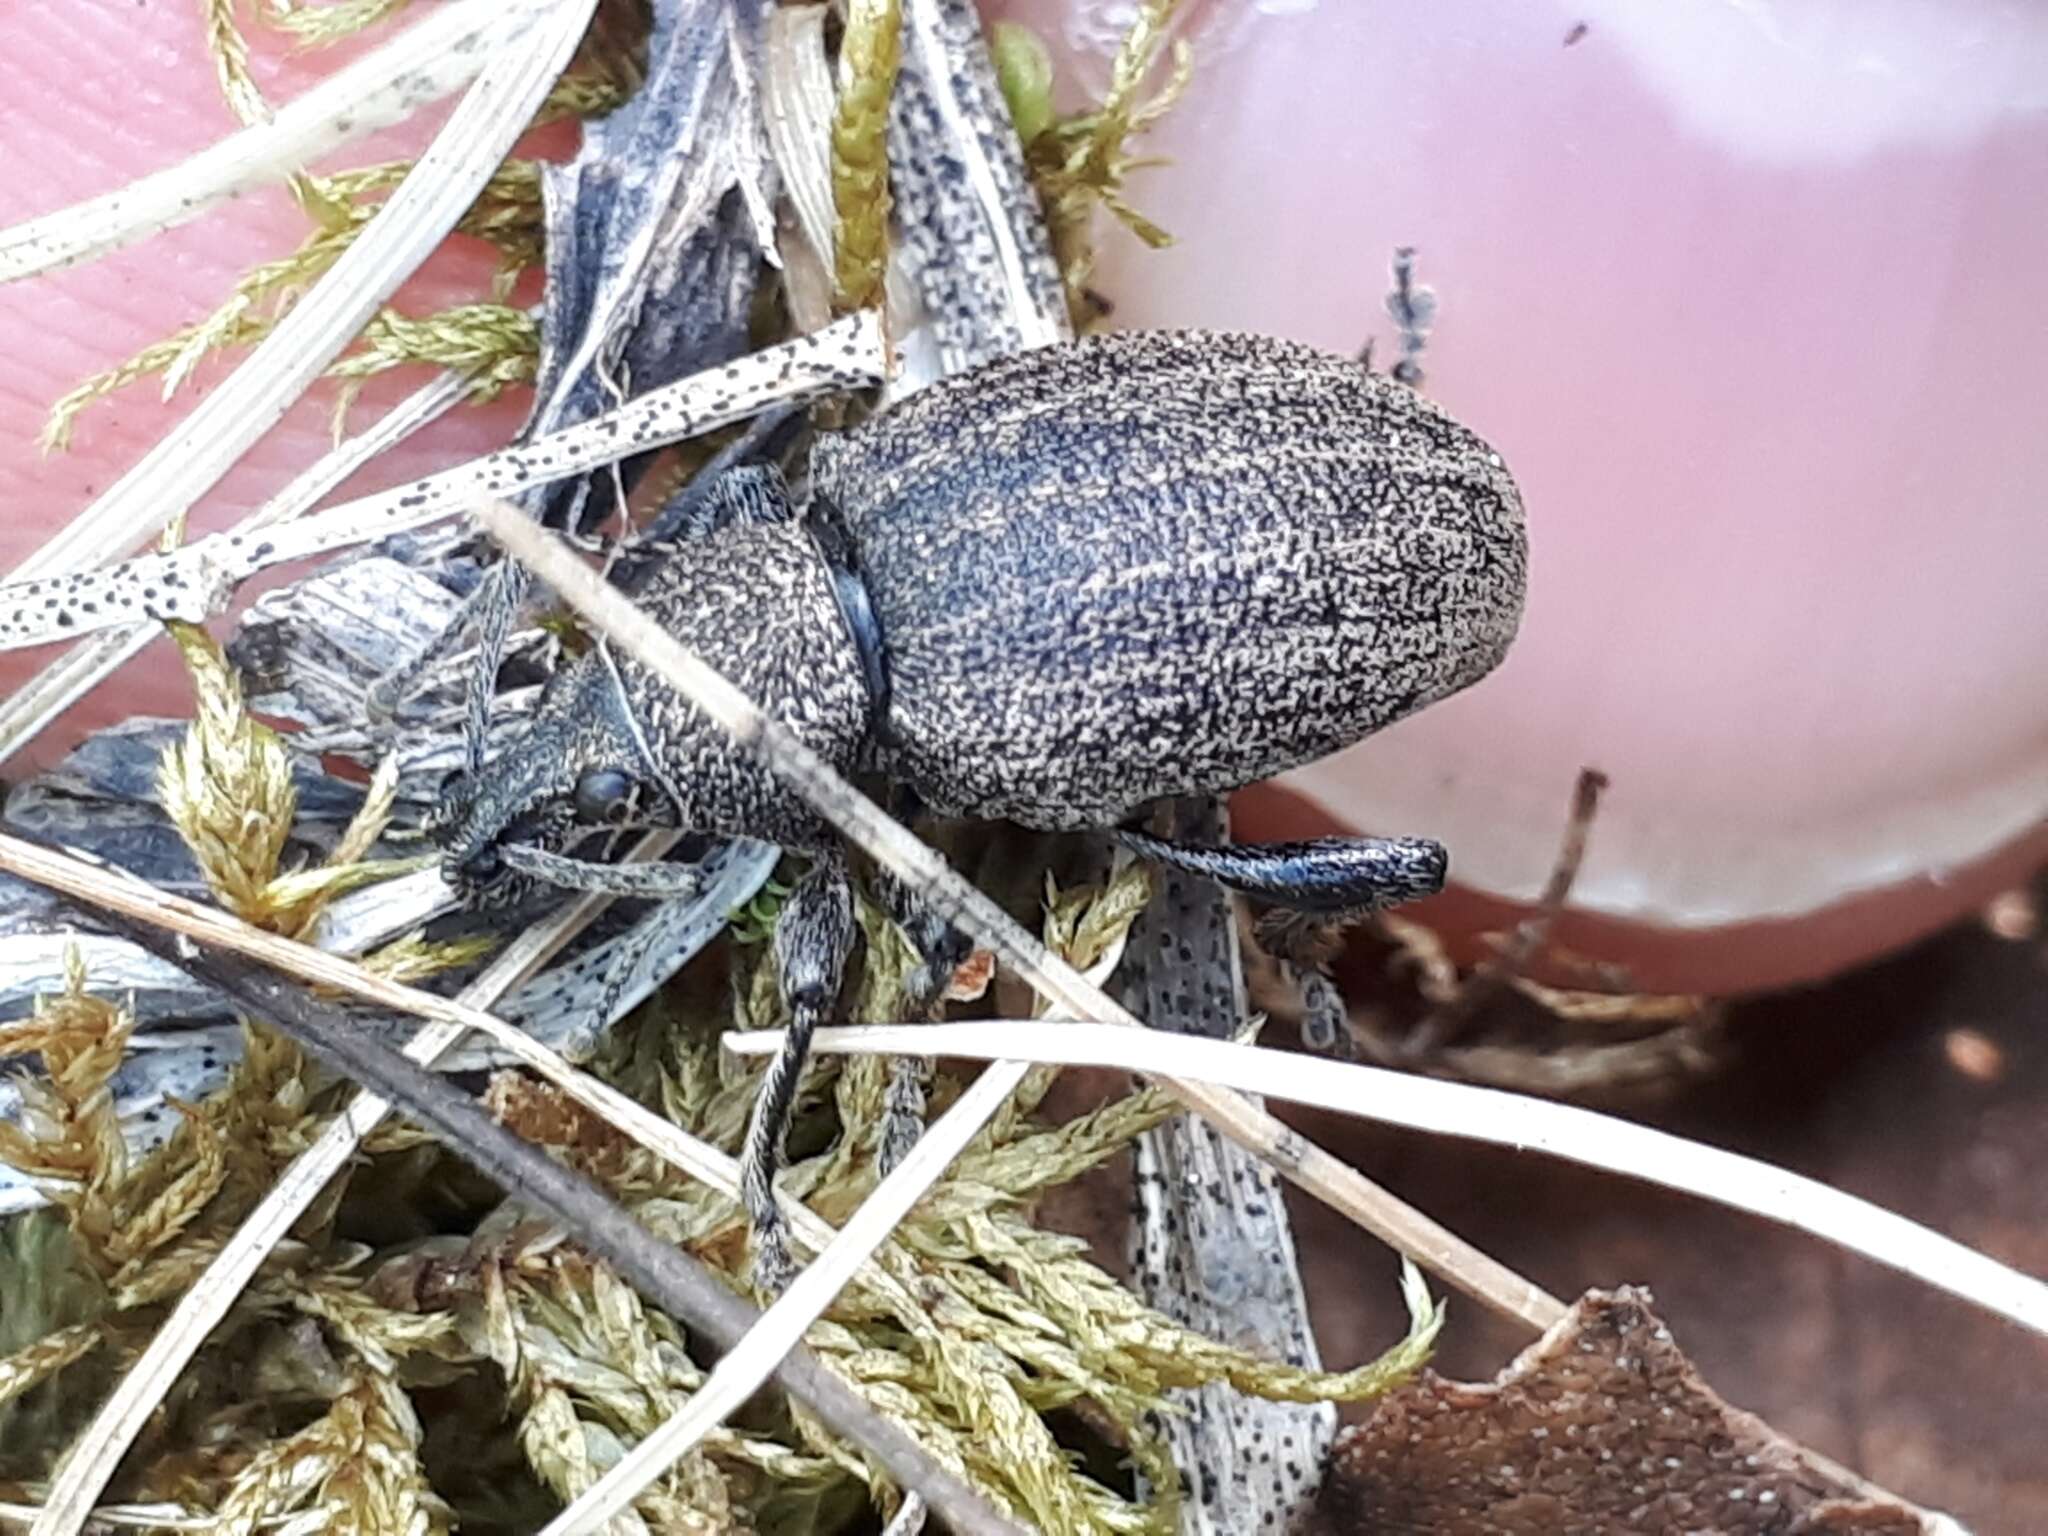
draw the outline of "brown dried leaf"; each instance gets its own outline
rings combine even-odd
[[[1378,1401],[1370,1418],[1339,1435],[1325,1480],[1301,1528],[1302,1536],[1522,1536],[1570,1531],[1581,1536],[1684,1530],[1730,1536],[1858,1532],[1870,1536],[1935,1536],[1955,1525],[1873,1488],[1715,1396],[1677,1346],[1640,1287],[1582,1296],[1571,1312],[1489,1384],[1456,1383],[1430,1372]]]

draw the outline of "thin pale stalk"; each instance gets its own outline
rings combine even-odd
[[[504,503],[479,504],[475,513],[492,535],[591,623],[621,645],[797,790],[837,829],[922,894],[934,913],[986,946],[1067,1017],[1100,1019],[1137,1029],[1141,1022],[1033,938],[995,904],[736,689],[596,575],[556,539]],[[1540,1332],[1564,1313],[1558,1300],[1391,1195],[1233,1092],[1173,1080],[1165,1085],[1176,1097],[1304,1188],[1466,1294]]]
[[[180,163],[98,197],[0,231],[0,283],[88,261],[170,229],[241,191],[281,179],[354,139],[392,125],[465,86],[504,48],[518,44],[556,0],[463,0],[430,10],[417,25],[317,84],[278,110],[268,121],[242,130]]]
[[[293,521],[258,540],[236,531],[197,539],[172,552],[146,555],[74,576],[0,584],[0,650],[59,641],[144,618],[201,622],[223,611],[236,586],[258,571],[407,531],[469,510],[479,496],[499,495],[580,473],[753,416],[771,406],[804,403],[828,394],[873,385],[886,375],[888,359],[879,321],[864,313],[631,400],[612,412],[523,445],[510,447],[400,487]]]
[[[1114,1023],[1008,1020],[820,1029],[812,1050],[861,1054],[923,1053],[1010,1062],[1017,1060],[1121,1069],[1152,1076],[1192,1079],[1388,1124],[1551,1156],[1698,1196],[1790,1227],[1900,1271],[2041,1334],[2048,1335],[2048,1284],[1877,1205],[1788,1170],[1596,1111],[1496,1089],[1195,1036],[1131,1031]],[[780,1030],[727,1036],[727,1047],[748,1056],[778,1049]]]
[[[131,548],[154,535],[199,499],[292,405],[451,230],[522,134],[579,43],[596,0],[557,0],[515,45],[496,52],[434,140],[346,252],[241,365],[104,493],[9,575],[16,581],[80,571],[98,563],[109,549]]]

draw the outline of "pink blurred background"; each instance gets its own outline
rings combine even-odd
[[[2048,11],[1987,3],[1504,3],[1273,3],[1194,9],[1195,83],[1147,146],[1174,162],[1133,178],[1132,199],[1179,238],[1163,253],[1112,239],[1098,278],[1122,325],[1197,324],[1285,333],[1349,351],[1372,335],[1383,366],[1398,354],[1384,305],[1391,249],[1408,244],[1441,309],[1425,358],[1426,387],[1500,446],[1526,491],[1533,549],[1524,635],[1502,670],[1476,689],[1290,781],[1324,815],[1378,830],[1435,834],[1453,847],[1454,879],[1513,898],[1532,897],[1553,860],[1575,771],[1591,763],[1612,777],[1575,901],[1616,920],[1715,933],[1678,943],[1581,924],[1580,939],[1641,959],[1661,985],[1753,985],[1815,974],[1963,912],[2048,848],[2048,305]],[[1130,5],[1005,6],[1059,42],[1069,80],[1098,85]],[[1854,899],[1852,920],[1807,921]]]

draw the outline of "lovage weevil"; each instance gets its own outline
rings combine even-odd
[[[1053,830],[1109,828],[1140,852],[1297,911],[1365,910],[1436,890],[1445,874],[1442,848],[1416,839],[1326,839],[1286,845],[1198,848],[1145,837],[1129,824],[1161,797],[1225,792],[1323,756],[1475,681],[1499,663],[1520,622],[1527,562],[1521,499],[1499,455],[1425,398],[1350,361],[1283,340],[1196,332],[1128,332],[1023,353],[941,382],[849,431],[819,437],[798,494],[773,469],[734,469],[716,480],[684,540],[638,593],[652,614],[806,744],[842,769],[879,774],[933,813]],[[450,883],[488,897],[519,876],[647,895],[681,871],[592,868],[561,851],[590,829],[653,825],[764,839],[814,856],[780,913],[774,948],[793,1027],[762,1088],[746,1147],[746,1198],[771,1281],[787,1268],[769,1182],[808,1035],[834,1001],[854,929],[844,855],[827,825],[778,778],[638,665],[601,647],[556,675],[525,735],[475,777],[452,784],[436,829]]]

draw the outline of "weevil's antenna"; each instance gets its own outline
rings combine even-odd
[[[643,765],[652,781],[669,800],[680,823],[685,799],[647,737],[629,689],[619,668],[608,636],[599,635],[596,648],[612,682],[619,708],[619,713]]]

